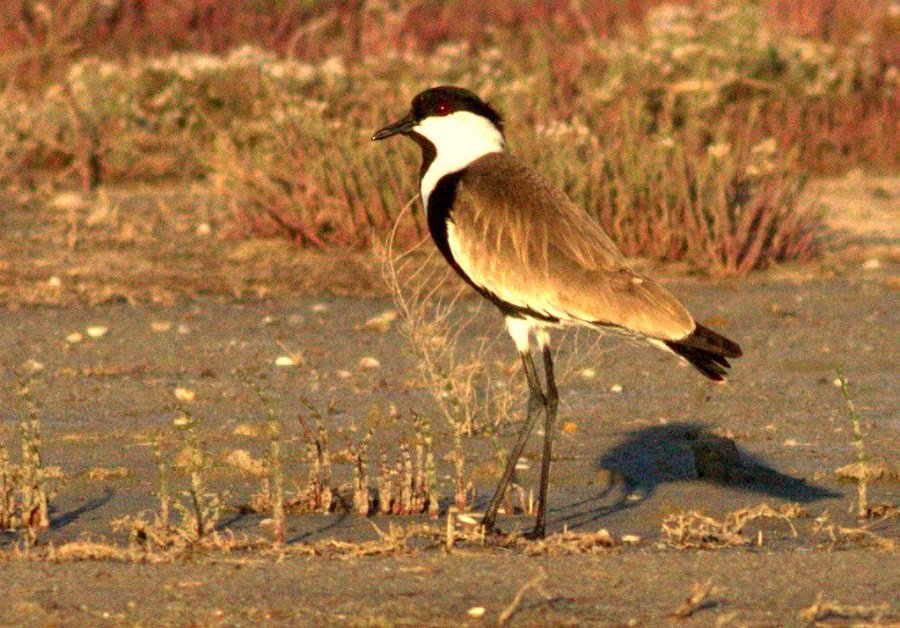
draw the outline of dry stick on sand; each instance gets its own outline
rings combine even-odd
[[[687,618],[700,611],[715,605],[710,599],[711,596],[716,595],[721,592],[721,588],[712,585],[712,580],[708,580],[695,583],[688,597],[672,612],[672,617],[683,619]]]
[[[157,520],[157,533],[164,542],[168,541],[170,529],[170,501],[169,478],[169,467],[166,462],[163,447],[163,437],[162,433],[157,433],[153,440],[153,450],[154,460],[158,471],[159,485],[159,490],[156,495],[159,501],[159,512]]]
[[[854,429],[854,443],[856,451],[855,461],[851,464],[836,470],[839,476],[851,478],[856,480],[858,493],[857,497],[856,514],[859,519],[867,519],[872,514],[868,505],[867,494],[868,483],[880,478],[884,472],[883,466],[872,463],[866,454],[864,446],[859,418],[849,391],[848,383],[840,369],[836,369],[840,388],[848,409],[848,415]]]
[[[542,566],[537,573],[520,587],[514,596],[510,604],[499,614],[497,623],[501,626],[506,624],[517,611],[520,606],[525,593],[530,589],[535,588],[546,599],[550,599],[550,597],[543,588],[542,584],[547,578],[546,572]]]
[[[17,465],[13,465],[9,458],[8,452],[1,440],[0,443],[0,531],[11,529],[13,526],[15,502],[15,488],[18,478],[19,471]]]
[[[273,535],[276,546],[284,545],[285,509],[283,460],[281,445],[282,425],[268,399],[256,383],[248,377],[244,377],[244,381],[254,392],[262,404],[267,414],[267,429],[270,440],[270,445],[266,466],[269,474],[272,487],[269,498],[273,513]]]
[[[883,604],[876,606],[844,606],[832,601],[824,601],[821,591],[812,605],[799,613],[799,618],[808,624],[825,625],[824,622],[830,619],[859,620],[867,623],[854,623],[851,625],[881,625],[881,620],[890,610],[889,604]],[[830,621],[827,625],[832,625]]]

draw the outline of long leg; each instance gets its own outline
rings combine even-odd
[[[538,502],[535,526],[533,534],[535,537],[542,538],[545,532],[545,515],[551,463],[552,445],[554,434],[554,425],[556,417],[558,404],[558,393],[555,382],[552,357],[549,345],[543,344],[543,354],[545,377],[547,381],[547,391],[544,397],[545,414],[544,429],[544,440]]]
[[[525,422],[510,453],[503,473],[481,523],[486,531],[492,531],[494,527],[496,516],[517,463],[522,454],[540,409],[546,407],[546,399],[542,390],[530,352],[526,350],[520,352],[530,391]]]

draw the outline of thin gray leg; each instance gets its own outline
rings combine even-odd
[[[547,400],[541,388],[533,360],[529,352],[522,352],[521,356],[530,391],[525,422],[510,453],[503,473],[482,520],[483,527],[488,532],[493,531],[497,513],[518,461],[521,456],[529,437],[540,409],[547,407]]]
[[[540,538],[544,537],[545,531],[545,519],[547,496],[548,491],[554,433],[554,427],[558,405],[558,393],[554,376],[552,356],[549,347],[545,345],[543,349],[544,369],[547,382],[547,392],[544,398],[545,413],[544,430],[544,440],[539,492],[535,525],[533,536]]]

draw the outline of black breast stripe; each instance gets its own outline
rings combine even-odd
[[[429,140],[420,134],[412,131],[409,135],[421,148],[423,160],[420,170],[420,181],[436,158],[437,152],[435,145]]]

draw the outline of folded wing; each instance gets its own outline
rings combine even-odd
[[[674,296],[651,280],[632,271],[612,241],[594,221],[533,170],[507,153],[491,153],[472,163],[461,176],[448,226],[448,242],[456,262],[472,283],[504,303],[536,312],[549,320],[615,327],[663,341],[675,341],[688,337],[696,327],[693,318]]]

